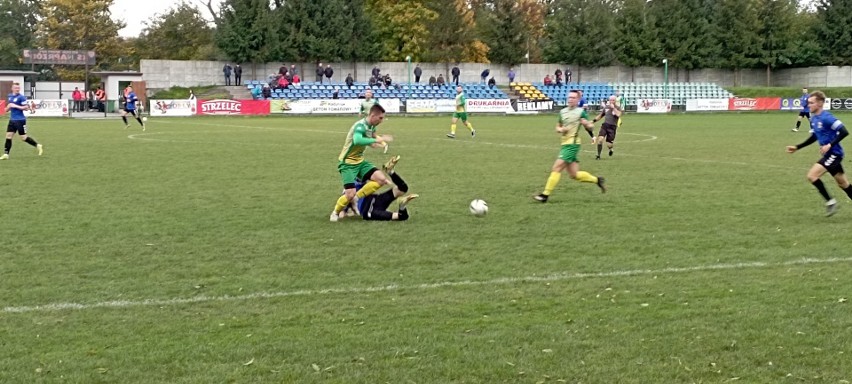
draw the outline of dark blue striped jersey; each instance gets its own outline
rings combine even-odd
[[[820,114],[812,116],[810,120],[811,128],[811,132],[815,135],[820,146],[821,146],[831,143],[838,135],[840,129],[844,127],[843,123],[827,111],[822,111]],[[828,153],[844,157],[844,151],[839,143],[832,146]]]
[[[802,108],[801,112],[808,112],[810,111],[808,103],[809,94],[805,93],[800,97],[800,101]]]

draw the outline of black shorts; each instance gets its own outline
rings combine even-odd
[[[844,158],[836,154],[831,153],[827,153],[816,163],[821,165],[833,176],[837,174],[845,174],[841,163]]]
[[[16,133],[20,135],[26,135],[27,131],[26,120],[10,120],[7,127],[7,133]]]
[[[605,141],[608,143],[613,143],[616,136],[616,132],[617,126],[611,124],[603,123],[599,131],[598,136],[601,137],[601,136],[605,137]]]
[[[362,200],[361,211],[362,218],[366,220],[389,220],[384,212],[386,212],[395,199],[393,192],[393,188],[383,193],[377,195],[375,194],[367,196]]]
[[[136,109],[130,109],[124,108],[124,112],[128,113],[134,116],[135,117],[137,117]]]
[[[808,119],[810,119],[810,112],[800,111],[799,113],[799,117],[804,117]]]

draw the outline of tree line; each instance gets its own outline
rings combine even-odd
[[[664,57],[672,68],[766,69],[768,75],[777,68],[852,64],[852,0],[821,0],[802,2],[795,0],[270,0],[208,0],[199,7],[184,0],[145,22],[145,28],[138,37],[122,38],[117,34],[125,25],[120,16],[108,12],[114,0],[0,0],[0,67],[9,69],[30,67],[20,64],[21,48],[97,50],[99,69],[118,70],[138,67],[139,59],[220,60],[239,62],[277,62],[404,61],[407,56],[418,62],[562,63],[582,67],[624,65],[629,67],[660,66]],[[82,78],[82,68],[39,68],[42,77]]]

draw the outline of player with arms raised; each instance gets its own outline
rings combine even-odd
[[[836,118],[829,112],[824,110],[825,96],[824,92],[816,91],[809,96],[808,101],[809,110],[812,114],[810,119],[811,135],[802,143],[795,146],[788,146],[786,149],[788,153],[793,153],[817,141],[820,146],[820,153],[824,156],[813,165],[806,176],[826,201],[826,216],[831,216],[836,213],[838,208],[836,200],[830,196],[820,178],[826,171],[832,175],[840,188],[844,190],[849,198],[852,199],[852,189],[846,177],[841,163],[844,156],[844,151],[839,142],[850,134],[841,121]]]
[[[579,170],[578,155],[580,151],[581,144],[579,128],[580,124],[584,126],[590,137],[594,138],[593,130],[594,126],[588,119],[586,110],[578,106],[580,95],[578,91],[572,90],[569,94],[566,107],[559,112],[559,118],[556,130],[561,136],[562,147],[559,156],[554,163],[543,193],[533,196],[535,200],[544,203],[548,201],[550,195],[560,180],[562,171],[567,171],[570,177],[581,182],[594,183],[600,188],[602,192],[606,192],[605,178],[597,177],[587,172]]]
[[[28,136],[26,117],[24,112],[30,108],[28,104],[25,96],[20,93],[20,83],[14,83],[12,87],[12,92],[9,96],[5,111],[10,113],[10,117],[5,138],[4,154],[0,156],[0,160],[8,160],[10,151],[12,146],[12,138],[16,132],[23,141],[35,147],[39,156],[43,155],[43,146],[37,143],[33,138]]]
[[[468,120],[466,109],[466,95],[460,85],[456,87],[457,94],[455,98],[455,106],[456,110],[453,115],[451,126],[451,132],[446,135],[450,138],[455,138],[456,126],[457,121],[461,119],[463,123],[470,131],[473,138],[477,134],[472,125]]]

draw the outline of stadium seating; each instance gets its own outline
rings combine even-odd
[[[354,84],[351,89],[344,83],[323,84],[302,82],[299,88],[278,89],[273,91],[271,99],[332,99],[334,90],[340,88],[338,97],[342,99],[352,99],[362,97],[365,91],[370,88],[368,84],[360,82]],[[388,88],[376,87],[371,88],[376,98],[423,99],[451,99],[456,96],[455,85],[431,86],[424,84],[410,84],[404,83],[394,85]],[[462,85],[469,99],[505,99],[509,97],[501,90],[496,88],[489,88],[486,84],[468,83]],[[252,80],[245,86],[249,90],[262,86],[265,82],[257,80]]]
[[[536,101],[550,98],[534,85],[530,83],[518,82],[510,83],[510,89],[520,98]]]
[[[667,98],[672,99],[673,105],[685,105],[687,99],[698,99],[729,98],[734,96],[732,94],[714,83],[693,83],[677,82],[675,83],[638,83],[611,83],[612,87],[620,91],[627,101],[628,106],[635,105],[637,99],[644,99]]]
[[[585,98],[589,104],[596,104],[614,94],[616,90],[608,84],[600,83],[585,83],[573,84],[545,85],[541,82],[537,83],[532,84],[542,91],[545,95],[553,100],[556,105],[566,105],[568,93],[572,90],[582,90]]]

